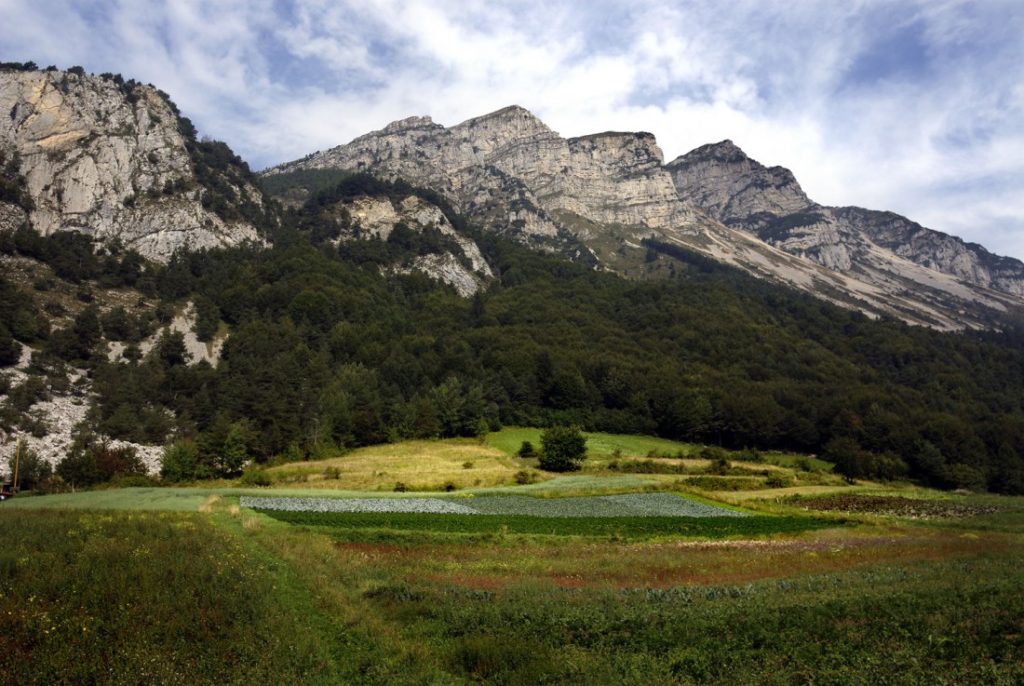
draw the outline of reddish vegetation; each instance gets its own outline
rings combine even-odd
[[[943,536],[926,532],[875,536],[826,533],[810,538],[780,540],[571,545],[572,551],[560,546],[536,545],[483,547],[462,545],[395,546],[376,544],[337,543],[338,550],[370,565],[394,571],[407,583],[439,583],[485,590],[497,590],[529,581],[565,588],[657,588],[743,584],[763,580],[834,572],[874,565],[947,559],[975,555],[1011,545],[999,535],[976,539]]]

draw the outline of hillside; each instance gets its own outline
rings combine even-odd
[[[141,254],[146,239],[127,244],[104,233],[34,226],[47,194],[33,194],[32,162],[5,165],[4,198],[23,218],[1,232],[0,327],[0,427],[9,456],[17,436],[31,435],[31,445],[69,487],[155,470],[164,445],[185,462],[187,477],[236,476],[247,462],[329,456],[356,447],[406,439],[476,436],[502,425],[578,424],[588,430],[647,434],[737,448],[781,449],[819,454],[855,478],[913,478],[938,487],[1024,491],[1024,347],[1011,319],[999,320],[1003,331],[950,334],[869,317],[717,261],[673,238],[673,224],[694,217],[739,245],[765,245],[752,228],[732,228],[682,202],[649,134],[610,134],[565,141],[516,107],[450,130],[416,119],[362,139],[345,154],[383,155],[399,143],[456,160],[477,154],[493,179],[515,180],[499,166],[528,175],[539,139],[565,164],[530,177],[541,195],[522,185],[519,206],[502,205],[502,192],[463,214],[449,192],[337,169],[297,169],[265,178],[282,205],[251,189],[244,197],[236,191],[253,179],[226,144],[195,140],[186,121],[156,91],[109,76],[7,69],[3,82],[62,91],[61,80],[81,99],[99,89],[116,106],[147,120],[143,102],[163,103],[176,119],[168,154],[186,155],[193,179],[183,193],[155,194],[133,210],[158,218],[173,205],[253,219],[262,240],[216,242],[207,249]],[[97,120],[87,135],[66,139],[73,156],[124,144]],[[778,169],[775,208],[785,218],[804,198]],[[439,173],[427,152],[390,158],[408,176]],[[594,251],[610,225],[633,231],[637,248]],[[562,212],[593,214],[592,232],[542,224]],[[602,255],[613,255],[631,269],[628,279],[610,269]],[[523,225],[495,222],[512,210],[526,213]],[[30,131],[34,115],[26,115],[17,131]],[[751,160],[740,166],[761,174]]]

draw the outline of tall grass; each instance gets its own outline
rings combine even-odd
[[[176,513],[33,511],[0,511],[0,529],[4,538],[0,551],[0,682],[12,684],[169,683],[296,683],[303,679],[330,683],[337,677],[324,645],[311,623],[277,601],[288,584],[269,562],[251,551],[236,537],[211,524],[209,517]]]

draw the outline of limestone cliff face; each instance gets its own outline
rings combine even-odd
[[[766,218],[792,214],[812,204],[803,191],[790,171],[781,167],[767,168],[749,157],[730,140],[715,144],[705,145],[667,164],[680,197],[683,201],[702,208],[728,225],[740,224],[744,226],[755,225]]]
[[[443,192],[463,212],[488,224],[492,229],[518,237],[549,239],[573,230],[554,215],[566,212],[592,222],[659,228],[683,224],[691,220],[694,212],[678,201],[671,177],[662,166],[663,156],[652,135],[645,133],[606,133],[565,140],[525,109],[513,106],[445,129],[425,116],[405,119],[339,147],[267,171],[271,174],[310,168],[334,168],[366,171],[392,179],[399,178]]]
[[[916,225],[900,216],[852,208],[824,208],[808,198],[789,169],[762,166],[729,141],[706,145],[667,164],[652,134],[610,132],[564,140],[525,109],[514,106],[446,128],[425,117],[406,118],[343,145],[267,171],[270,175],[301,169],[341,169],[367,172],[390,179],[401,178],[444,194],[456,208],[486,228],[541,247],[576,244],[576,252],[601,267],[629,275],[645,273],[643,240],[649,238],[708,255],[762,277],[788,284],[847,307],[945,329],[992,325],[993,318],[1024,306],[1024,264],[992,255],[982,248]]]
[[[376,239],[387,241],[399,223],[419,233],[429,230],[437,230],[450,249],[416,256],[407,263],[394,266],[391,270],[396,273],[420,272],[451,286],[462,296],[467,297],[477,292],[494,274],[475,242],[457,232],[440,208],[415,195],[410,195],[398,202],[386,197],[361,197],[332,208],[333,213],[343,209],[349,213],[353,229],[338,240]]]
[[[993,255],[979,245],[969,244],[956,237],[928,229],[899,215],[854,207],[838,208],[821,206],[807,197],[790,171],[780,167],[765,168],[728,140],[720,143],[703,146],[667,164],[682,199],[703,209],[726,225],[754,233],[772,245],[792,254],[807,257],[830,269],[846,272],[892,271],[902,260],[950,276],[969,285],[1024,297],[1024,263],[1014,259]]]
[[[20,174],[25,177],[33,208],[28,216],[34,228],[45,235],[58,230],[78,230],[107,241],[115,239],[149,257],[164,261],[175,249],[223,246],[260,238],[252,225],[243,221],[226,221],[202,205],[204,188],[196,179],[193,163],[174,108],[155,88],[72,71],[1,71],[0,76],[0,110],[8,116],[0,117],[0,150],[11,156],[17,153]],[[231,189],[240,199],[256,204],[262,203],[261,193],[252,185],[238,184]]]

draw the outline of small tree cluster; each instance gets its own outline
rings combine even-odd
[[[553,426],[544,431],[541,436],[541,442],[542,448],[539,463],[540,468],[548,471],[561,472],[576,471],[580,469],[586,457],[586,440],[579,428],[575,426]]]

